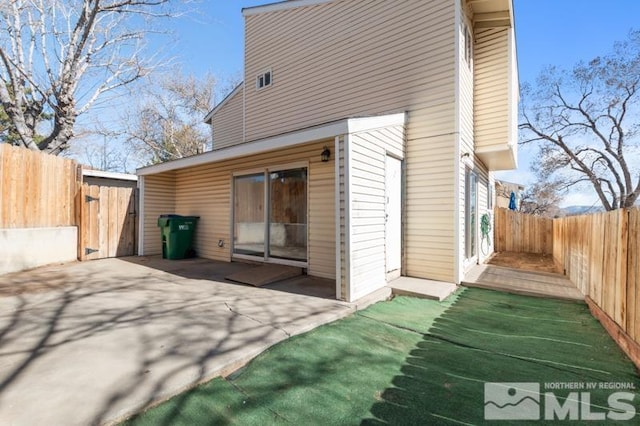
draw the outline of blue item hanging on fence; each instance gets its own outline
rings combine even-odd
[[[510,195],[509,209],[513,211],[514,211],[517,209],[516,204],[516,196],[514,192],[512,191]]]

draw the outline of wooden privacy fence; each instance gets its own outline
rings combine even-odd
[[[74,161],[0,143],[0,228],[25,228],[71,226],[77,225],[75,210],[75,198],[81,178],[78,174],[78,164]]]
[[[74,226],[78,226],[78,259],[85,260],[132,255],[136,254],[137,232],[136,220],[137,204],[137,190],[133,187],[120,187],[104,185],[82,185],[83,176],[82,169],[75,161],[5,144],[0,144],[0,229],[13,228],[32,228]]]
[[[640,342],[640,211],[636,208],[627,210],[619,210],[603,213],[554,219],[554,259],[564,270],[570,280],[622,329],[630,337],[637,343]]]
[[[539,218],[501,209],[496,210],[494,227],[495,231],[496,251],[506,251],[553,254],[554,261],[585,296],[595,315],[629,356],[640,366],[640,210],[636,208],[595,214],[552,219]]]
[[[513,211],[503,208],[499,208],[495,210],[494,233],[495,250],[499,252],[503,251],[514,252],[529,253],[552,254],[553,250],[553,220],[530,215]]]
[[[136,252],[136,209],[137,204],[135,188],[117,187],[111,187],[83,184],[78,194],[78,201],[80,214],[78,231],[78,259],[83,260],[90,260],[111,257],[133,256]]]

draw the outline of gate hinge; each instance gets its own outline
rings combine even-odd
[[[91,195],[87,195],[86,194],[85,199],[86,202],[97,201],[99,200],[99,198],[90,196]]]
[[[89,255],[95,252],[96,252],[100,251],[95,249],[89,248],[85,248],[85,255]]]

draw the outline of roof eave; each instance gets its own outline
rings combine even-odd
[[[291,132],[212,151],[197,155],[137,169],[137,175],[141,176],[162,173],[247,156],[332,138],[341,135],[366,131],[397,125],[404,125],[406,121],[406,112],[379,116],[351,118],[344,119]]]
[[[247,7],[242,9],[242,13],[245,17],[262,13],[279,11],[291,9],[299,7],[312,6],[330,2],[334,0],[287,0],[279,2],[251,7]]]

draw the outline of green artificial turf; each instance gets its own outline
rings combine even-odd
[[[176,397],[127,421],[127,425],[173,425],[360,424],[367,425],[390,424],[484,424],[484,383],[490,382],[631,382],[640,390],[640,381],[633,366],[588,311],[584,304],[520,296],[479,289],[468,289],[458,293],[444,303],[404,297],[377,304],[355,315],[282,342],[259,356],[246,367],[225,379],[219,378]],[[592,404],[605,408],[610,390],[592,391]],[[555,391],[561,399],[563,392]]]

